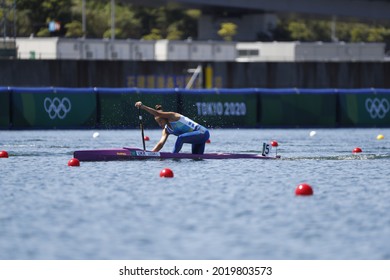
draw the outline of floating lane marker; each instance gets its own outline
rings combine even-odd
[[[93,134],[93,138],[96,138],[100,136],[101,135],[97,132],[94,132]]]
[[[309,184],[303,183],[299,185],[298,185],[295,191],[295,194],[300,196],[304,195],[303,196],[313,195],[313,191],[312,187]]]
[[[0,158],[8,158],[9,157],[8,152],[3,150],[4,151],[0,151]]]
[[[316,131],[312,131],[309,133],[310,137],[314,137],[316,135]]]
[[[78,159],[77,158],[73,158],[68,161],[68,166],[73,166],[71,167],[80,166],[80,163]]]
[[[275,147],[275,155],[277,158],[277,147],[279,146],[277,141],[273,140],[272,142],[271,140],[271,146],[274,147]]]
[[[173,172],[172,170],[168,168],[165,168],[161,170],[160,173],[160,177],[167,178],[173,178],[174,176]]]
[[[359,147],[357,147],[353,149],[352,153],[361,153],[362,151],[363,150]]]
[[[150,140],[149,136],[145,136],[144,139],[145,141],[149,141]]]
[[[383,140],[384,139],[384,135],[380,134],[379,135],[378,134],[376,138],[378,139],[376,140]]]

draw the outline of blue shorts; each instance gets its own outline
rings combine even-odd
[[[210,136],[209,132],[206,128],[202,127],[201,128],[201,129],[179,135],[175,144],[174,148],[173,153],[179,153],[182,148],[183,144],[186,143],[192,144],[192,154],[203,154],[205,149],[205,144],[207,140],[208,140]]]

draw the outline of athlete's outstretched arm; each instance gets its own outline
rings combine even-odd
[[[145,105],[143,105],[141,101],[139,101],[135,103],[135,105],[136,107],[144,110],[156,117],[161,117],[169,120],[170,121],[177,121],[180,117],[180,115],[178,113],[174,112],[165,112],[160,110],[156,110],[152,108]]]
[[[160,140],[155,146],[152,151],[157,152],[161,150],[166,142],[169,135],[170,134],[166,131],[165,127],[162,132],[162,136]]]

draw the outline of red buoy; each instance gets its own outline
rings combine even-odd
[[[362,149],[358,147],[354,148],[352,152],[355,153],[361,153],[362,151]]]
[[[205,143],[210,144],[211,142],[211,140],[209,139],[205,141],[207,142]]]
[[[4,151],[0,151],[0,158],[8,158],[9,157],[8,152],[3,150]]]
[[[151,139],[147,136],[145,136],[144,139],[145,141],[149,141]]]
[[[174,177],[173,171],[172,170],[168,168],[165,168],[161,170],[160,173],[160,177],[170,178]]]
[[[299,185],[298,186],[295,191],[295,194],[298,195],[313,195],[313,191],[311,186],[305,183],[303,183]]]
[[[80,163],[78,159],[77,158],[73,158],[68,161],[68,166],[80,166]]]
[[[278,147],[278,142],[276,141],[271,141],[272,148],[273,147]]]

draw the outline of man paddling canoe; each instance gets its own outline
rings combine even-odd
[[[192,154],[203,154],[205,149],[205,144],[210,136],[209,131],[204,126],[200,125],[191,119],[176,112],[164,112],[161,105],[156,105],[154,109],[142,104],[142,101],[135,102],[136,107],[144,110],[153,115],[156,121],[162,129],[162,136],[160,140],[152,150],[156,152],[161,150],[170,134],[174,134],[177,138],[173,151],[173,153],[179,153],[184,143],[192,144]]]

